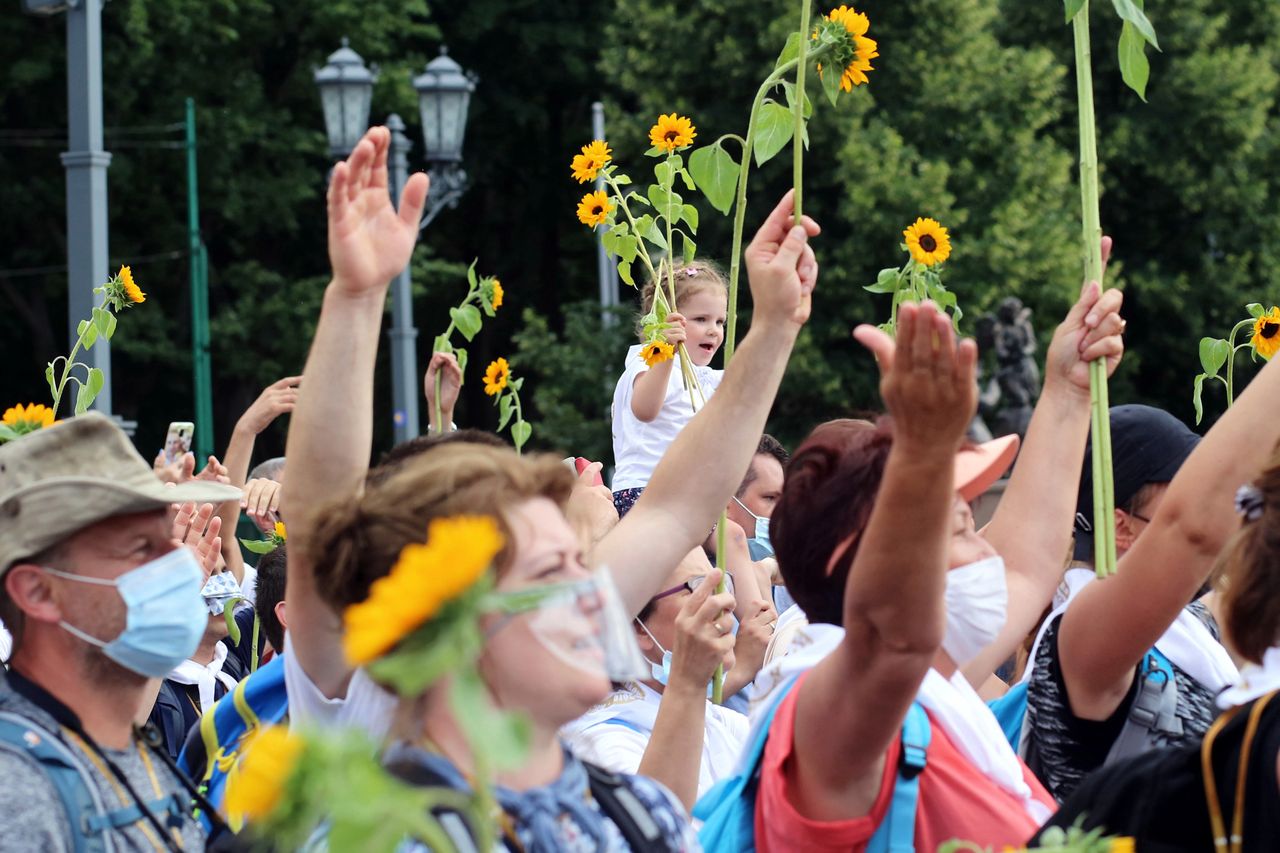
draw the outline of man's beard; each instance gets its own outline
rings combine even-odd
[[[83,644],[82,668],[87,678],[94,683],[110,688],[139,688],[148,681],[148,677],[124,666],[107,656],[103,650],[89,644]]]

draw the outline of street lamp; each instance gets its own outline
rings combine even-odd
[[[442,46],[441,52],[412,83],[418,92],[425,152],[431,183],[430,197],[419,227],[420,232],[446,207],[455,207],[468,182],[460,162],[470,96],[475,87],[475,77],[464,72]],[[370,70],[344,37],[341,48],[329,56],[326,66],[315,71],[315,81],[320,91],[331,155],[341,159],[349,155],[367,128],[376,69]],[[413,324],[410,272],[407,265],[392,282],[393,323],[390,330],[393,397],[393,426],[397,444],[419,435],[416,347],[417,331]],[[393,112],[385,123],[391,134],[388,155],[390,195],[397,206],[408,179],[408,154],[412,147],[401,118]]]

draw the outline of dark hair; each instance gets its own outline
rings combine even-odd
[[[502,448],[510,447],[500,436],[493,433],[473,428],[465,428],[438,434],[430,434],[416,437],[397,444],[383,454],[376,467],[370,470],[367,477],[368,482],[379,481],[384,479],[405,462],[418,456],[434,448],[460,442]]]
[[[1275,645],[1280,637],[1280,455],[1276,455],[1253,485],[1262,496],[1263,505],[1260,517],[1246,522],[1224,550],[1220,559],[1220,568],[1226,578],[1223,592],[1226,632],[1232,645],[1243,658],[1261,665],[1266,650]]]
[[[782,495],[770,519],[770,534],[776,557],[788,591],[812,623],[842,624],[844,592],[861,534],[869,520],[892,442],[892,421],[886,415],[875,422],[848,419],[834,420],[817,426],[788,463]]]
[[[781,467],[785,470],[791,457],[781,443],[767,433],[762,435],[745,476],[736,493],[736,497],[741,497],[746,490],[758,477],[758,473],[755,467],[755,456],[766,455],[770,456],[777,460]]]
[[[273,649],[278,653],[284,653],[284,628],[275,611],[276,605],[285,599],[286,589],[286,565],[287,561],[286,546],[282,545],[274,551],[263,556],[256,567],[257,577],[255,592],[255,608],[263,630]]]

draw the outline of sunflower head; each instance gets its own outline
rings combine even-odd
[[[383,657],[409,635],[435,617],[443,607],[469,590],[482,577],[504,545],[504,539],[494,519],[489,516],[456,516],[432,520],[429,526],[426,543],[411,543],[402,550],[390,573],[374,582],[365,601],[347,607],[343,614],[344,626],[343,644],[347,660],[354,665],[364,665]]]
[[[908,250],[916,263],[928,267],[946,261],[952,251],[947,229],[931,218],[916,218],[918,219],[903,232]]]
[[[649,368],[673,358],[675,348],[665,340],[654,340],[644,345],[640,353],[641,357]]]
[[[594,140],[587,145],[581,147],[580,154],[574,156],[571,163],[572,177],[580,183],[595,180],[600,169],[610,162],[612,151],[604,140]]]
[[[696,135],[696,131],[689,118],[679,116],[674,112],[668,115],[660,115],[656,124],[649,130],[649,138],[652,146],[664,150],[669,153],[691,145]]]
[[[274,526],[274,531],[273,531],[275,538],[279,539],[282,543],[287,541],[287,530],[285,525],[283,522],[277,521]]]
[[[831,44],[835,67],[842,68],[840,86],[843,91],[848,92],[854,87],[868,83],[867,72],[873,70],[871,60],[879,57],[877,41],[865,36],[869,28],[869,21],[865,13],[861,13],[848,6],[842,5],[828,13],[819,24],[815,37],[820,37]],[[818,65],[819,73],[822,74],[822,65]]]
[[[1265,360],[1270,360],[1280,349],[1280,308],[1273,306],[1270,311],[1256,319],[1253,326],[1253,332],[1250,342],[1255,352]]]
[[[490,396],[496,396],[506,389],[510,374],[510,368],[506,358],[499,358],[488,365],[484,376],[485,388],[485,393]]]
[[[126,265],[121,267],[118,276],[121,282],[124,294],[130,303],[137,304],[145,302],[145,295],[135,283],[129,266]]]
[[[228,814],[243,817],[251,821],[268,817],[278,805],[303,753],[305,744],[302,738],[290,732],[287,726],[277,725],[264,728],[251,736],[243,748],[243,758],[228,777],[225,804]]]
[[[604,190],[599,190],[584,195],[577,209],[577,215],[581,223],[594,228],[605,223],[615,207]]]
[[[46,427],[51,426],[54,422],[54,411],[45,405],[32,403],[25,406],[18,404],[5,410],[1,422],[14,433],[21,435],[37,431]]]
[[[1128,836],[1111,838],[1109,853],[1134,853],[1135,849],[1135,838]]]
[[[484,297],[492,309],[496,311],[503,304],[504,290],[498,278],[494,277],[489,279],[483,284],[484,292]]]

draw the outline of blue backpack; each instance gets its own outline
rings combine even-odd
[[[755,850],[754,828],[755,806],[762,758],[769,731],[778,708],[795,683],[794,678],[779,689],[768,710],[753,729],[738,773],[717,783],[694,805],[693,816],[703,821],[698,839],[706,853],[748,853]],[[920,773],[925,769],[931,732],[927,714],[918,703],[912,703],[903,724],[899,770],[889,811],[869,843],[866,853],[914,853],[914,838]]]

